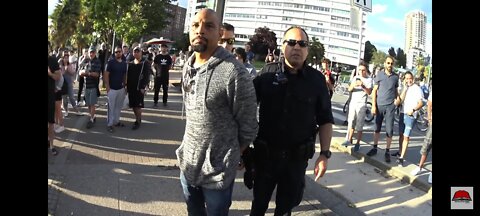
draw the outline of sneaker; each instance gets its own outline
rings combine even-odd
[[[54,126],[54,131],[58,130],[58,129],[60,126],[59,125],[55,123]]]
[[[60,126],[58,127],[54,130],[56,134],[57,133],[60,133],[64,131],[65,129],[65,127],[64,126]]]
[[[88,121],[86,128],[89,129],[93,127],[94,125],[95,118],[93,121],[91,120]]]
[[[428,183],[432,184],[432,172],[430,172],[428,179]]]
[[[347,140],[343,142],[342,145],[346,147],[352,144],[350,141]]]
[[[113,126],[108,126],[107,128],[108,132],[113,133],[114,131],[114,130]]]
[[[344,126],[348,126],[348,121],[345,120],[342,124]]]
[[[400,152],[398,151],[390,155],[396,157],[400,157]]]
[[[67,109],[64,113],[64,117],[68,117],[69,113]]]
[[[414,176],[419,175],[421,173],[427,171],[423,168],[417,167],[413,170],[412,170],[410,174]]]
[[[124,127],[125,125],[123,123],[119,122],[113,126],[118,127]]]
[[[58,150],[57,152],[56,148],[52,147],[54,148],[51,148],[51,152],[53,156],[56,156],[58,154]]]
[[[167,106],[167,102],[165,102],[164,101],[163,106]]]
[[[374,148],[372,149],[365,155],[369,156],[373,156],[377,154],[377,148]]]
[[[82,101],[76,104],[79,104],[77,105],[82,107],[86,105],[85,102],[85,101]]]
[[[135,130],[139,129],[140,125],[141,124],[136,121],[133,125],[132,130]]]
[[[396,161],[398,166],[401,167],[405,166],[404,165],[404,159],[402,158],[398,158]]]
[[[360,147],[360,144],[355,144],[353,150],[354,152],[358,152]]]
[[[157,103],[154,103],[153,107],[155,108],[158,107]]]
[[[385,156],[385,162],[390,163],[391,161],[390,157],[390,153],[388,152],[386,152],[384,156]]]

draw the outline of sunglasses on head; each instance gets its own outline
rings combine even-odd
[[[292,39],[288,40],[284,40],[283,43],[287,43],[288,45],[293,47],[297,44],[301,47],[305,47],[309,44],[307,44],[307,41],[302,40],[297,40],[299,41]]]
[[[228,43],[226,44],[233,45],[235,41],[235,38],[230,38],[228,39],[220,39],[220,44],[222,44],[226,42]]]

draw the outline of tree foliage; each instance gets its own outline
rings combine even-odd
[[[364,58],[363,58],[366,63],[369,64],[371,62],[373,55],[377,50],[375,46],[369,41],[366,41],[365,46]]]
[[[252,52],[253,52],[257,55],[256,56],[264,57],[268,54],[268,49],[273,50],[277,48],[277,44],[276,41],[277,39],[276,34],[267,27],[260,27],[256,29],[255,28],[255,33],[253,37],[251,38],[250,39],[249,43],[251,44]]]
[[[310,41],[309,48],[309,52],[307,58],[307,62],[317,64],[323,59],[325,50],[323,45],[316,37],[312,37]]]
[[[67,44],[69,39],[75,33],[80,15],[81,7],[81,0],[63,0],[58,3],[50,17],[52,20],[52,25],[51,38],[54,46],[63,47]]]
[[[183,50],[184,52],[188,50],[188,46],[190,45],[189,38],[189,34],[187,33],[183,33],[181,37],[176,39],[175,42],[175,47],[179,50]]]
[[[373,65],[378,65],[383,66],[386,58],[387,58],[387,54],[385,52],[378,50],[376,51],[378,52],[374,52],[372,58],[371,63],[375,64]]]
[[[397,48],[396,57],[396,61],[395,63],[396,67],[401,67],[406,68],[406,55],[402,49],[401,48]]]
[[[390,49],[388,51],[388,55],[389,55],[396,59],[397,57],[397,55],[396,55],[394,47],[390,47]]]
[[[154,31],[158,31],[166,25],[168,20],[165,18],[171,15],[165,11],[170,0],[61,0],[50,17],[52,20],[52,30],[48,32],[54,40],[54,43],[65,44],[71,39],[73,43],[83,46],[87,44],[97,42],[99,43],[104,42],[111,43],[113,39],[113,34],[115,31],[117,37],[128,43],[138,40],[142,35],[146,35]],[[93,38],[92,33],[95,32],[99,37]]]

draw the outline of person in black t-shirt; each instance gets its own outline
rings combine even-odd
[[[48,55],[48,106],[47,104],[48,110],[47,114],[48,118],[48,145],[53,155],[57,155],[58,151],[54,148],[53,141],[55,137],[54,128],[55,119],[54,121],[55,113],[55,81],[60,79],[61,75],[60,68],[58,63],[56,57]],[[48,53],[50,53],[50,41],[48,44]]]
[[[155,56],[154,62],[154,66],[156,70],[155,80],[154,85],[154,106],[156,107],[158,102],[158,98],[160,87],[162,87],[163,95],[163,105],[166,106],[167,104],[168,95],[169,75],[169,70],[171,69],[172,65],[172,59],[169,54],[167,48],[169,47],[165,44],[161,44],[161,53]]]

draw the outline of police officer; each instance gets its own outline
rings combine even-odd
[[[309,39],[307,34],[301,27],[291,27],[285,31],[282,47],[285,59],[281,61],[267,64],[253,81],[256,90],[257,100],[260,106],[259,115],[259,132],[254,144],[255,177],[253,190],[254,196],[250,215],[265,215],[273,190],[277,186],[275,215],[290,215],[293,207],[298,206],[302,199],[305,182],[305,173],[308,163],[308,159],[312,158],[315,150],[315,137],[318,132],[321,147],[321,151],[315,163],[315,181],[323,176],[327,168],[328,159],[331,154],[329,150],[332,134],[332,126],[334,122],[331,107],[330,97],[324,76],[305,62],[308,54],[308,47]]]

